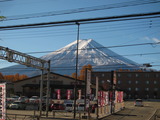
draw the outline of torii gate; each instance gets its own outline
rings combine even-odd
[[[50,60],[48,61],[38,58],[28,55],[24,53],[19,52],[5,47],[0,46],[0,59],[6,60],[10,62],[14,62],[17,63],[30,67],[36,68],[41,70],[42,72],[40,86],[40,102],[39,106],[40,110],[40,115],[41,117],[42,109],[42,105],[43,89],[43,78],[44,70],[47,71],[48,75],[47,73],[47,91],[46,95],[47,93],[46,106],[46,115],[48,115],[48,111],[49,99],[49,83],[50,85],[49,81],[50,67]]]

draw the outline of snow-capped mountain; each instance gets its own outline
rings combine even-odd
[[[86,39],[88,40],[79,40],[78,49],[78,69],[80,70],[82,66],[90,64],[91,65],[92,65],[94,71],[107,71],[119,69],[137,69],[141,66],[140,65],[124,57],[119,55],[112,51],[101,45],[95,41],[91,39]],[[61,74],[65,74],[70,75],[75,72],[76,66],[76,59],[77,50],[76,52],[77,46],[77,41],[74,41],[68,45],[54,52],[52,52],[48,54],[41,57],[41,59],[50,60],[51,60],[51,71],[57,73]],[[30,76],[31,76],[34,74],[40,74],[34,71],[33,73],[33,68],[30,68],[23,66],[23,71],[17,69],[16,73],[17,72],[20,74],[26,74]],[[23,65],[19,65],[15,66],[12,67],[16,68],[14,67],[18,68]],[[29,69],[32,69],[30,72]]]

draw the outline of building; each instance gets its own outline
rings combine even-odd
[[[7,90],[6,95],[8,97],[10,97],[10,95],[14,94],[14,84],[8,80],[6,80],[0,79],[0,83],[6,83],[6,92]]]
[[[57,99],[57,91],[60,91],[60,95],[61,99],[66,99],[67,97],[67,91],[70,90],[71,98],[72,99],[74,95],[73,93],[74,89],[75,79],[71,77],[65,76],[58,74],[54,73],[50,73],[50,97],[54,99]],[[14,82],[14,91],[16,95],[24,95],[29,97],[34,96],[39,96],[40,94],[40,87],[41,75],[39,75],[37,76],[31,77],[26,79]],[[83,90],[84,86],[84,82],[80,80],[77,80],[77,92],[80,88],[81,89]],[[46,88],[46,85],[47,77],[48,76],[44,75],[44,86],[42,87]]]
[[[160,72],[150,72],[132,71],[117,71],[116,74],[116,89],[118,89],[123,90],[126,95],[125,98],[128,99],[134,99],[138,98],[147,99],[160,99],[160,92],[157,91],[160,91]],[[97,76],[99,80],[99,84],[102,85],[104,90],[108,90],[110,87],[111,77],[111,72],[92,72],[92,83],[96,83],[95,82]]]

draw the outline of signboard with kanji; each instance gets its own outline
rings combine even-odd
[[[1,83],[0,86],[0,120],[5,120],[6,116],[6,84],[5,83]]]

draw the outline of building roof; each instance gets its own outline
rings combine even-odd
[[[56,73],[50,72],[50,74],[52,74],[63,77],[70,79],[75,80],[74,78],[67,76]],[[30,79],[36,78],[41,76],[42,75],[38,75],[31,77],[21,80],[15,81],[15,83],[23,81]],[[77,81],[85,82],[85,81],[77,79]],[[43,74],[46,75],[48,74]]]

